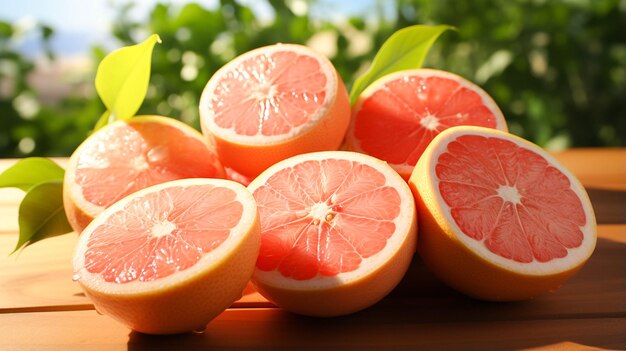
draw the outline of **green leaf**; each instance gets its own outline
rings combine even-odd
[[[12,26],[11,23],[10,23],[3,21],[0,20],[0,38],[9,38],[13,35],[14,31]]]
[[[54,29],[51,27],[46,25],[42,25],[41,29],[44,40],[49,40],[52,36],[54,33]]]
[[[94,127],[93,132],[94,132],[105,126],[111,122],[111,112],[108,110],[106,110],[100,117]]]
[[[50,181],[62,181],[64,176],[64,169],[49,159],[36,157],[22,159],[0,174],[0,187],[15,187],[27,191],[37,184]]]
[[[68,233],[73,231],[67,220],[63,205],[63,183],[59,181],[40,183],[29,190],[21,202],[19,209],[19,226],[20,230],[18,242],[13,253],[21,248],[32,244],[43,239]]]
[[[155,44],[161,40],[158,35],[154,34],[142,43],[118,49],[107,55],[101,62],[98,67],[95,79],[96,90],[106,107],[114,116],[116,120],[122,120],[130,118],[136,113],[144,99],[147,91],[150,73],[152,52]]]
[[[427,26],[429,25],[414,25],[397,31],[386,40],[381,47],[374,58],[370,68],[354,82],[350,95],[350,100],[353,105],[363,90],[364,90],[372,83],[378,79],[388,74],[401,70],[419,68],[422,64],[431,46],[444,31],[453,29],[455,28],[447,25]]]

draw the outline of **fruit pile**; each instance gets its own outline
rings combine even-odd
[[[249,280],[264,297],[286,310],[310,316],[338,316],[362,310],[382,299],[401,281],[417,251],[430,270],[446,284],[470,296],[486,300],[520,300],[556,289],[579,269],[595,249],[595,217],[584,188],[576,178],[544,150],[508,133],[504,116],[486,92],[455,74],[429,69],[404,70],[385,76],[369,86],[351,107],[345,85],[328,59],[302,45],[278,44],[250,51],[221,68],[207,83],[199,103],[202,133],[166,117],[148,116],[112,123],[93,134],[74,152],[65,174],[64,203],[72,228],[81,233],[74,259],[75,277],[98,310],[141,332],[159,334],[199,330],[239,298]]]

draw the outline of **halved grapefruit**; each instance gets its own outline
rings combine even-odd
[[[209,321],[218,315],[240,297],[253,272],[260,245],[260,227],[255,200],[244,186],[229,180],[195,178],[172,181],[152,186],[129,195],[106,209],[87,226],[80,237],[73,260],[74,276],[99,312],[112,317],[139,332],[154,334],[170,334],[204,329]]]
[[[414,199],[405,181],[386,163],[364,154],[342,151],[331,151],[298,155],[278,163],[262,173],[248,187],[258,203],[262,232],[262,245],[252,281],[261,294],[279,306],[296,313],[313,316],[333,316],[349,314],[373,305],[393,289],[405,274],[414,254],[417,237]]]
[[[417,161],[431,140],[440,132],[450,127],[460,125],[471,125],[487,127],[507,131],[506,121],[500,110],[490,96],[478,86],[453,73],[431,69],[416,69],[396,72],[383,77],[375,82],[364,91],[355,104],[351,124],[346,136],[347,149],[368,154],[388,162],[404,178],[408,180]]]
[[[225,178],[224,170],[213,148],[198,131],[183,123],[171,118],[156,116],[140,116],[124,121],[119,121],[106,126],[87,138],[73,153],[65,173],[64,186],[64,206],[68,220],[75,231],[80,233],[92,219],[110,205],[129,194],[148,186],[176,179],[193,178]]]
[[[507,133],[487,128],[462,126],[448,129],[435,137],[418,162],[409,182],[417,202],[420,227],[418,250],[425,263],[439,278],[450,286],[472,297],[487,300],[517,300],[530,298],[556,289],[583,266],[594,250],[596,239],[596,225],[594,213],[585,189],[573,174],[548,153],[532,143]]]
[[[304,46],[289,44],[277,44],[253,50],[236,58],[220,69],[208,82],[202,94],[199,107],[202,130],[207,137],[215,140],[218,154],[224,165],[247,177],[254,177],[273,164],[294,155],[314,151],[335,150],[340,146],[350,120],[350,108],[348,94],[341,78],[329,60],[322,55]]]

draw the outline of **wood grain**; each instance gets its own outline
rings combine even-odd
[[[584,186],[592,188],[619,190],[626,190],[626,148],[589,148],[587,149],[572,149],[562,152],[554,153],[554,156],[576,175]]]
[[[17,233],[19,229],[18,224],[18,214],[19,204],[24,196],[24,192],[18,189],[12,188],[0,188],[0,235],[5,234],[13,234]],[[1,250],[4,247],[0,247]]]
[[[79,311],[7,314],[1,315],[0,334],[4,336],[0,341],[0,348],[6,350],[12,348],[39,350],[200,350],[242,349],[247,350],[366,350],[378,349],[389,350],[514,350],[566,344],[575,347],[589,346],[607,348],[619,348],[626,344],[626,318],[607,318],[507,321],[474,320],[470,323],[452,320],[441,322],[425,321],[418,313],[400,323],[391,315],[373,320],[359,313],[348,317],[328,319],[317,319],[301,317],[276,309],[229,309],[211,322],[203,334],[192,333],[170,336],[151,336],[133,332],[107,317],[98,315],[95,311]]]
[[[0,287],[0,313],[11,312],[18,310],[33,311],[52,306],[69,309],[90,308],[91,304],[83,294],[79,286],[71,281],[72,274],[71,259],[76,240],[76,234],[68,234],[37,243],[18,253],[8,256],[15,246],[17,239],[17,235],[0,235]]]
[[[429,321],[446,320],[452,314],[470,320],[481,318],[526,320],[536,318],[544,319],[561,317],[576,318],[583,316],[596,316],[601,314],[626,318],[626,274],[617,267],[626,267],[626,225],[600,225],[599,230],[599,239],[596,251],[583,269],[557,291],[526,302],[498,304],[481,302],[467,298],[439,283],[424,267],[418,257],[415,258],[410,270],[396,289],[370,312],[374,319],[386,314],[394,314],[399,321],[417,312]],[[21,311],[64,310],[91,309],[91,304],[82,293],[78,284],[71,281],[72,272],[71,259],[77,238],[76,234],[68,234],[35,244],[14,256],[0,255],[0,313]],[[249,287],[242,298],[232,307],[269,307],[273,306],[253,289]],[[16,238],[10,235],[0,235],[0,247],[13,247]]]

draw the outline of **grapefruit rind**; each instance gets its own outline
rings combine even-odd
[[[354,105],[350,125],[347,132],[345,143],[348,150],[364,153],[366,153],[361,145],[362,142],[356,138],[355,132],[357,117],[365,101],[378,91],[384,88],[387,83],[397,80],[412,77],[422,78],[437,77],[449,79],[455,81],[461,86],[467,88],[472,91],[478,93],[483,103],[490,111],[494,116],[496,124],[495,129],[507,132],[508,128],[505,118],[499,107],[495,102],[482,88],[458,75],[449,72],[433,69],[421,68],[398,71],[384,76],[375,81],[362,92]],[[405,178],[409,178],[415,166],[404,163],[392,163],[388,163],[399,173]]]
[[[293,312],[305,315],[325,317],[350,314],[370,306],[382,299],[398,284],[408,269],[416,249],[417,237],[417,218],[414,201],[407,184],[395,171],[384,162],[368,155],[347,151],[328,151],[300,155],[283,161],[270,167],[255,179],[248,187],[252,193],[263,185],[272,175],[281,170],[311,160],[321,161],[331,159],[340,159],[358,162],[372,167],[386,176],[386,185],[396,188],[401,197],[400,212],[394,221],[396,229],[382,250],[372,256],[364,259],[356,270],[327,277],[319,275],[307,280],[297,280],[285,277],[276,270],[266,271],[256,268],[252,280],[253,284],[262,295],[279,306]]]
[[[240,184],[229,180],[194,178],[171,181],[145,188],[124,198],[108,208],[91,222],[80,236],[73,259],[74,276],[99,312],[110,316],[137,331],[150,334],[170,334],[186,332],[204,328],[208,322],[240,298],[253,272],[260,245],[260,224],[255,201],[251,194]],[[239,223],[232,228],[228,237],[217,247],[207,253],[191,267],[152,281],[146,282],[135,281],[121,284],[106,281],[98,274],[91,273],[84,268],[87,245],[94,229],[99,226],[105,224],[110,214],[123,210],[126,205],[137,197],[169,187],[183,187],[195,185],[209,185],[231,189],[237,194],[235,200],[242,204],[243,210]]]
[[[418,251],[426,264],[438,277],[450,286],[472,297],[487,300],[505,301],[527,299],[556,289],[580,269],[592,254],[596,243],[596,224],[594,212],[585,189],[575,176],[548,153],[537,146],[521,138],[504,132],[482,127],[460,126],[445,130],[435,138],[418,162],[408,183],[415,196],[419,215],[420,231]],[[562,258],[555,258],[545,263],[536,262],[522,263],[503,257],[492,252],[480,241],[475,240],[463,233],[457,224],[439,191],[439,181],[434,170],[440,155],[445,152],[450,142],[463,135],[475,135],[490,138],[499,138],[513,142],[518,146],[538,154],[568,178],[571,188],[579,197],[586,219],[585,225],[580,228],[583,235],[583,240],[579,247],[568,249],[568,255]]]

